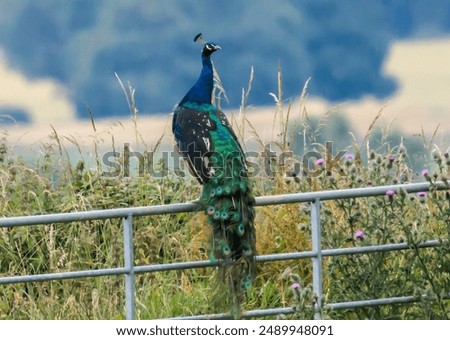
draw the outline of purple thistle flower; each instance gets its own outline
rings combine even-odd
[[[320,158],[316,160],[316,165],[321,165],[326,161],[322,158]]]
[[[298,282],[296,282],[292,284],[291,287],[298,301],[300,301],[301,298],[300,285]]]
[[[421,173],[425,178],[426,180],[431,181],[431,176],[430,178],[429,170],[427,169],[423,169],[421,172]]]
[[[344,157],[345,161],[344,159],[344,164],[348,166],[352,164],[353,162],[353,158],[354,158],[353,154],[345,154]]]
[[[296,282],[292,284],[291,288],[295,290],[300,288],[300,284],[297,282]]]
[[[392,162],[395,160],[395,156],[392,155],[388,157],[388,159],[391,163]]]
[[[394,196],[395,192],[394,190],[390,189],[386,191],[386,195],[390,198],[392,198]]]
[[[418,192],[417,195],[418,199],[420,203],[425,203],[427,194],[426,192]]]
[[[445,158],[449,158],[449,152],[445,152],[444,155]]]
[[[354,237],[358,240],[363,240],[365,235],[363,231],[362,230],[358,230],[354,233]]]

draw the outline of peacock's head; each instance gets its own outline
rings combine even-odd
[[[207,42],[204,46],[202,52],[203,55],[208,56],[210,55],[217,50],[222,48],[220,46],[212,42]]]
[[[203,44],[202,54],[205,56],[209,56],[216,51],[221,48],[220,46],[212,42],[206,42],[203,40],[202,33],[200,33],[196,35],[194,39],[194,42],[198,42],[202,44]]]

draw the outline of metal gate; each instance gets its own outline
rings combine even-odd
[[[26,226],[42,224],[63,223],[85,220],[98,220],[116,218],[122,218],[123,226],[124,266],[120,267],[104,269],[62,272],[20,276],[0,277],[0,284],[6,284],[47,281],[101,276],[124,275],[125,283],[125,299],[126,319],[135,319],[135,275],[142,273],[199,268],[215,266],[209,261],[200,261],[134,266],[133,228],[133,218],[139,216],[170,214],[185,212],[192,212],[197,210],[197,204],[193,202],[153,206],[112,209],[30,216],[0,218],[0,227],[9,227]],[[256,206],[276,205],[294,203],[310,203],[312,249],[307,251],[288,253],[263,255],[257,256],[257,262],[267,262],[310,258],[312,262],[313,273],[312,277],[313,291],[314,295],[318,297],[315,307],[315,319],[321,319],[321,310],[326,309],[343,309],[416,302],[419,298],[412,296],[404,296],[369,300],[351,301],[322,304],[323,288],[322,266],[324,257],[349,255],[366,253],[396,251],[409,249],[410,245],[402,243],[330,249],[321,249],[320,201],[385,195],[387,190],[399,191],[401,189],[411,193],[430,190],[430,182],[361,188],[325,191],[256,197]],[[294,308],[282,308],[262,309],[247,311],[242,316],[246,318],[295,313]],[[181,317],[176,319],[222,319],[230,316],[225,314],[200,315]],[[440,240],[429,240],[415,245],[417,248],[435,247],[442,245]],[[443,182],[434,183],[436,190],[442,190],[446,187]],[[450,298],[449,293],[444,298]]]

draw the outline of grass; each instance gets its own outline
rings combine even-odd
[[[369,299],[394,296],[413,295],[420,298],[419,303],[323,312],[328,319],[448,319],[450,315],[450,302],[443,297],[450,292],[450,192],[432,190],[427,194],[419,196],[401,192],[392,196],[364,198],[326,202],[322,204],[323,248],[406,242],[411,245],[411,250],[389,253],[378,253],[327,258],[324,267],[324,290],[326,302]],[[61,136],[54,129],[52,142],[41,146],[41,156],[34,162],[27,162],[10,151],[6,130],[0,141],[0,216],[14,216],[150,205],[190,201],[199,198],[200,188],[192,178],[178,178],[163,160],[156,164],[157,170],[168,169],[168,176],[157,178],[150,175],[105,177],[103,173],[100,139],[91,114],[94,146],[90,156],[80,155],[80,161],[73,163],[68,147],[81,149],[72,137]],[[302,92],[298,115],[291,104],[284,102],[280,67],[274,119],[273,146],[277,151],[289,152],[296,133],[291,126],[302,126],[305,150],[315,151],[325,155],[323,165],[310,160],[309,167],[317,176],[309,178],[291,167],[299,155],[283,160],[258,157],[251,161],[260,167],[271,166],[273,176],[260,174],[254,178],[256,195],[266,195],[394,184],[413,181],[416,176],[410,166],[408,152],[404,145],[391,146],[386,143],[378,150],[370,149],[368,141],[379,115],[374,120],[361,144],[350,139],[347,155],[338,162],[339,167],[330,168],[326,148],[317,138],[331,113],[326,113],[317,127],[311,128],[307,110],[307,83]],[[0,273],[7,276],[115,267],[123,264],[121,220],[104,220],[9,228],[0,228]],[[6,285],[0,286],[0,319],[124,319],[123,279],[119,277],[99,277],[72,280]],[[136,275],[137,318],[141,319],[222,312],[227,311],[227,303],[214,298],[215,285],[213,268]],[[203,213],[183,213],[174,215],[141,217],[134,219],[135,265],[207,259],[208,231]],[[301,260],[261,264],[255,285],[248,294],[244,309],[297,306],[297,313],[286,317],[297,319],[312,318],[311,260]],[[302,251],[310,248],[309,206],[304,204],[257,207],[257,245],[260,254]],[[428,140],[427,145],[434,148],[428,168],[429,173],[418,179],[433,182],[448,179],[450,166],[448,151],[441,151]],[[240,138],[244,140],[248,132],[256,139],[262,155],[268,141],[262,140],[245,115],[252,79],[251,75],[247,91],[243,91],[242,108],[232,121]],[[143,151],[156,151],[159,143],[149,149],[139,129],[139,117],[134,98],[134,89],[125,86],[118,78],[126,96],[134,125],[134,138]],[[428,239],[441,239],[443,247],[432,249],[418,249],[413,245]],[[364,237],[355,237],[357,231],[363,232]],[[300,288],[293,288],[292,283],[298,283]],[[111,148],[115,149],[113,135]]]

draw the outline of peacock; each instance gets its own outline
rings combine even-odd
[[[255,212],[251,181],[248,173],[245,156],[237,137],[224,113],[211,103],[214,84],[214,70],[210,55],[221,48],[216,43],[203,41],[201,33],[193,39],[202,44],[202,69],[198,80],[183,98],[176,108],[173,115],[172,129],[179,152],[187,162],[189,170],[203,187],[198,206],[206,213],[211,229],[210,259],[219,266],[218,275],[219,280],[229,288],[233,315],[238,318],[244,294],[252,285],[255,275],[256,237],[254,224]]]

